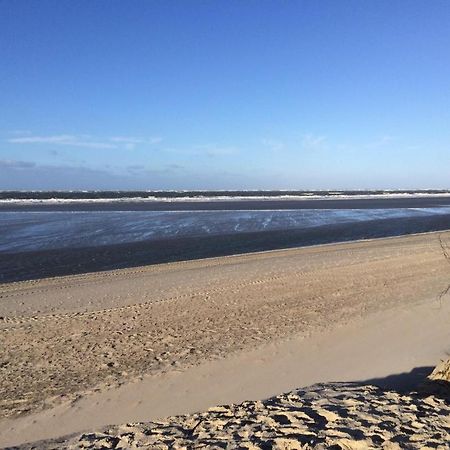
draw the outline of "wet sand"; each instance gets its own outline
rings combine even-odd
[[[158,398],[159,413],[166,415],[195,411],[215,404],[276,394],[281,389],[322,381],[344,381],[390,375],[391,371],[409,371],[418,365],[429,364],[448,349],[448,302],[446,293],[450,277],[449,250],[450,232],[303,248],[168,264],[1,285],[0,322],[1,399],[0,446],[29,441],[33,423],[38,423],[41,435],[37,439],[81,430],[82,424],[70,419],[60,429],[50,417],[62,408],[73,413],[79,407],[98,419],[91,426],[109,423],[107,413],[102,417],[98,394],[122,399],[123,411],[132,414],[133,408],[127,400],[113,393],[145,381],[158,379],[166,387],[158,391],[169,393],[178,375],[178,385],[193,390],[193,395],[178,396],[178,403],[168,394]],[[192,401],[202,390],[191,371],[204,370],[210,374],[221,372],[208,365],[231,363],[233,358],[251,361],[259,350],[262,369],[271,367],[266,378],[258,378],[257,371],[251,371],[250,381],[235,392],[227,382],[227,377],[214,386],[214,376],[205,379],[222,395],[219,399],[206,395],[200,404]],[[234,366],[238,379],[248,379],[248,364],[240,363]],[[404,330],[420,330],[413,342]],[[368,368],[366,372],[352,371],[351,365]],[[141,399],[156,386],[141,391]],[[143,408],[151,409],[151,394]],[[305,376],[304,360],[311,369]],[[348,358],[352,354],[359,355],[352,363]],[[273,372],[278,366],[286,376]],[[389,363],[379,365],[389,355]],[[286,342],[293,345],[289,354]],[[377,351],[384,355],[376,360]]]

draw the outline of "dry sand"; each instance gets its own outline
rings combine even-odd
[[[269,449],[282,450],[307,449],[324,450],[365,450],[377,448],[387,450],[417,449],[426,450],[447,450],[450,444],[450,387],[440,391],[430,388],[418,392],[402,393],[373,386],[354,383],[329,383],[319,384],[260,401],[248,401],[238,405],[229,405],[214,407],[203,413],[174,417],[159,421],[136,424],[132,423],[108,427],[100,431],[82,434],[56,440],[37,442],[34,448],[57,449],[71,449],[146,448],[163,450],[176,449],[241,449],[258,450]]]
[[[262,398],[299,386],[321,381],[369,379],[432,364],[450,350],[449,328],[450,314],[446,292],[450,277],[449,257],[446,248],[450,233],[430,234],[213,259],[1,285],[0,321],[0,390],[1,400],[0,445],[10,445],[62,435],[112,423],[154,419],[167,415],[193,412],[215,404]]]

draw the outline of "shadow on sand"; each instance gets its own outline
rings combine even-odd
[[[394,391],[403,394],[414,394],[419,396],[423,396],[435,395],[450,402],[450,382],[440,380],[436,381],[428,378],[435,368],[427,365],[422,367],[417,367],[408,372],[396,374],[392,374],[385,377],[369,379],[355,382],[358,385],[372,385],[378,387],[383,390]]]

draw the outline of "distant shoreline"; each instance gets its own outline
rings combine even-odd
[[[200,198],[195,200],[191,198],[179,199],[138,199],[132,200],[128,198],[106,199],[102,198],[94,199],[6,199],[0,200],[0,212],[29,211],[188,211],[251,210],[328,209],[353,209],[418,208],[446,206],[450,206],[450,194],[445,195],[428,194],[430,195],[404,196],[395,196],[325,197],[315,198],[309,197],[292,199],[292,197],[275,199],[268,197],[263,199],[225,198],[220,199]]]

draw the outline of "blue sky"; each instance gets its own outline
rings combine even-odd
[[[0,189],[203,189],[450,188],[450,1],[263,1],[50,1],[4,0],[0,4]]]

